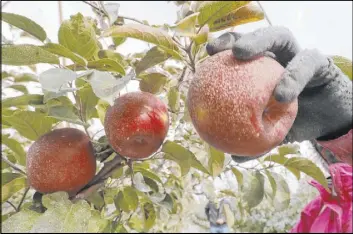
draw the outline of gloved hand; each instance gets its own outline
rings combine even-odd
[[[329,57],[323,55],[316,49],[309,49],[301,50],[293,35],[288,29],[283,27],[271,26],[272,27],[262,28],[250,33],[242,35],[234,32],[224,34],[207,45],[206,49],[209,55],[213,55],[219,52],[231,49],[235,57],[240,60],[247,60],[262,55],[270,56],[278,61],[286,69],[281,80],[274,91],[275,99],[280,102],[290,102],[298,97],[298,113],[293,125],[283,143],[316,139],[321,140],[328,140],[337,138],[347,133],[352,127],[352,83],[348,77],[337,67]],[[232,156],[235,161],[240,163],[263,156],[251,157],[252,158]]]

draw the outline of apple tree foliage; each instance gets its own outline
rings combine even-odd
[[[265,224],[281,211],[291,209],[294,222],[303,205],[293,205],[290,190],[283,173],[274,172],[275,168],[283,169],[299,180],[308,176],[327,186],[323,171],[307,158],[303,157],[297,145],[286,145],[278,147],[267,156],[257,160],[253,167],[245,167],[234,163],[228,155],[213,148],[201,140],[193,128],[188,115],[185,101],[189,83],[198,64],[208,57],[205,48],[206,43],[214,38],[214,33],[224,30],[235,30],[238,25],[264,20],[264,13],[254,1],[173,1],[178,6],[177,21],[172,25],[165,24],[153,25],[142,19],[127,19],[119,15],[119,3],[90,1],[81,4],[89,4],[95,13],[95,19],[78,13],[63,21],[58,29],[58,43],[53,43],[39,24],[26,17],[8,12],[2,12],[2,21],[10,25],[11,29],[38,42],[31,44],[19,44],[13,39],[2,37],[2,91],[11,91],[12,96],[2,96],[2,222],[2,232],[178,232],[182,230],[181,224],[188,218],[207,230],[208,224],[203,213],[193,214],[190,208],[196,196],[205,196],[208,200],[228,197],[232,199],[234,207],[225,211],[229,225],[235,230],[246,231],[264,231]],[[26,152],[31,144],[42,135],[53,129],[67,126],[79,128],[87,133],[95,146],[98,166],[97,171],[106,171],[100,183],[92,184],[73,199],[63,192],[44,195],[38,201],[34,190],[27,185],[26,170]],[[134,82],[140,90],[149,92],[161,98],[169,107],[170,119],[170,129],[167,138],[160,149],[150,159],[129,163],[124,160],[115,160],[119,157],[107,144],[103,128],[105,112],[115,98],[125,92],[127,86]],[[130,37],[147,43],[145,52],[122,55],[116,51]],[[213,186],[215,179],[230,177],[235,186],[220,190]],[[259,213],[264,212],[264,203],[270,204],[272,210],[261,224],[251,221]],[[342,70],[351,72],[352,62],[340,56],[335,56],[335,60]],[[48,69],[37,73],[37,64],[47,65]],[[294,223],[290,223],[280,230],[289,230]],[[97,125],[102,129],[95,129]]]

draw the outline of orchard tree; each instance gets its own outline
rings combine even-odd
[[[13,32],[20,32],[22,37],[29,37],[39,42],[31,44],[18,44],[14,38],[6,38],[2,35],[2,170],[2,232],[181,232],[185,223],[192,222],[200,226],[200,230],[207,231],[209,225],[203,212],[193,211],[194,203],[201,197],[211,200],[228,197],[234,206],[225,210],[228,224],[234,231],[267,232],[288,231],[297,220],[302,207],[316,194],[312,191],[299,195],[294,200],[285,176],[288,171],[298,180],[310,177],[327,186],[324,174],[320,168],[301,154],[298,144],[289,144],[278,147],[249,167],[236,164],[229,155],[215,149],[200,138],[192,125],[186,104],[187,90],[198,65],[208,57],[205,48],[214,33],[223,30],[236,30],[238,25],[265,20],[265,14],[258,2],[244,1],[176,1],[168,3],[178,5],[177,22],[173,24],[150,25],[146,20],[120,16],[119,4],[112,2],[82,1],[91,7],[97,17],[91,18],[78,13],[63,21],[58,29],[58,43],[52,43],[41,26],[27,17],[2,11],[2,20],[10,25]],[[148,156],[130,158],[124,157],[119,152],[119,139],[109,142],[109,136],[117,137],[122,132],[113,132],[118,128],[114,120],[128,103],[124,101],[125,88],[132,84],[138,85],[139,90],[148,93],[150,100],[161,100],[166,109],[167,127],[166,136],[161,135],[161,144]],[[63,161],[66,155],[81,153],[83,141],[93,146],[92,157],[96,163],[90,164],[94,173],[78,191],[58,191],[59,183],[50,185],[51,190],[37,189],[29,185],[29,176],[45,180],[46,173],[32,175],[28,170],[30,162],[39,151],[51,158],[50,162]],[[122,55],[116,51],[129,37],[147,42],[149,47],[145,52]],[[65,128],[73,128],[82,131],[68,142],[51,136]],[[351,77],[351,61],[335,55],[336,64]],[[235,185],[222,189],[214,188],[214,184],[219,178]],[[36,161],[36,166],[45,172],[50,166],[46,160]],[[37,64],[51,65],[45,72],[37,72]],[[125,146],[127,151],[136,150],[136,145]],[[65,179],[67,171],[56,175]],[[70,179],[60,180],[64,187]],[[125,134],[133,137],[135,133],[131,130]],[[85,169],[77,165],[77,174]],[[147,137],[139,140],[148,140],[151,132],[147,132]],[[62,171],[59,163],[55,170]],[[278,224],[283,217],[288,219]],[[42,140],[45,135],[49,140]]]

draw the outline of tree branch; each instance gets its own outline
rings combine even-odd
[[[18,206],[16,210],[18,212],[19,212],[22,205],[28,192],[30,188],[31,187],[27,187],[24,193]]]
[[[6,158],[5,157],[1,157],[3,161],[5,161],[8,165],[9,163],[9,166],[13,168],[15,170],[19,172],[24,175],[26,175],[26,173],[22,170],[19,168],[14,164]]]
[[[116,155],[115,158],[110,161],[105,163],[103,167],[95,177],[82,189],[71,199],[74,201],[76,201],[80,199],[84,199],[88,197],[89,197],[89,195],[96,191],[103,186],[104,186],[104,182],[108,177],[112,175],[115,170],[125,165],[126,159],[120,156],[121,155]]]
[[[272,26],[272,23],[269,18],[268,15],[260,2],[261,1],[256,1],[260,7],[263,12],[264,12],[265,18],[270,26]]]
[[[9,201],[6,201],[6,203],[7,203],[14,208],[14,209],[17,213],[17,208],[13,205],[15,204],[13,204]]]
[[[81,1],[86,4],[87,4],[96,10],[103,15],[109,18],[109,17],[106,13],[106,12],[96,6],[95,6],[87,1]],[[119,14],[118,17],[129,20],[134,21],[141,24],[145,24],[143,22],[135,18],[126,16],[123,16]]]

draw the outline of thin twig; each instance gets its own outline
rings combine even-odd
[[[58,11],[59,17],[59,26],[62,24],[63,20],[63,12],[62,8],[63,9],[62,5],[62,1],[58,1],[58,9],[59,13]],[[62,58],[63,64],[63,66],[66,66],[66,58],[64,57]]]
[[[265,18],[270,26],[272,26],[272,23],[269,18],[268,15],[260,2],[261,1],[257,1],[258,4],[263,12],[264,12]]]
[[[14,164],[6,158],[4,157],[2,157],[2,160],[6,162],[11,167],[15,170],[23,174],[24,175],[26,175],[26,173],[22,170],[19,168]]]
[[[16,212],[17,212],[17,208],[9,201],[6,201],[6,203],[7,203],[13,207]]]
[[[82,1],[82,2],[87,4],[91,6],[91,7],[95,9],[99,12],[105,16],[109,18],[109,16],[101,9],[95,6],[87,1]],[[143,22],[139,20],[132,17],[124,16],[123,16],[119,14],[119,16],[118,17],[129,20],[134,21],[141,24],[145,24]]]
[[[133,161],[129,159],[127,162],[129,167],[131,171],[131,186],[134,187],[134,183],[133,176],[134,178],[133,165]]]
[[[25,198],[30,188],[31,187],[27,187],[25,191],[19,204],[16,210],[18,212],[19,212]]]

